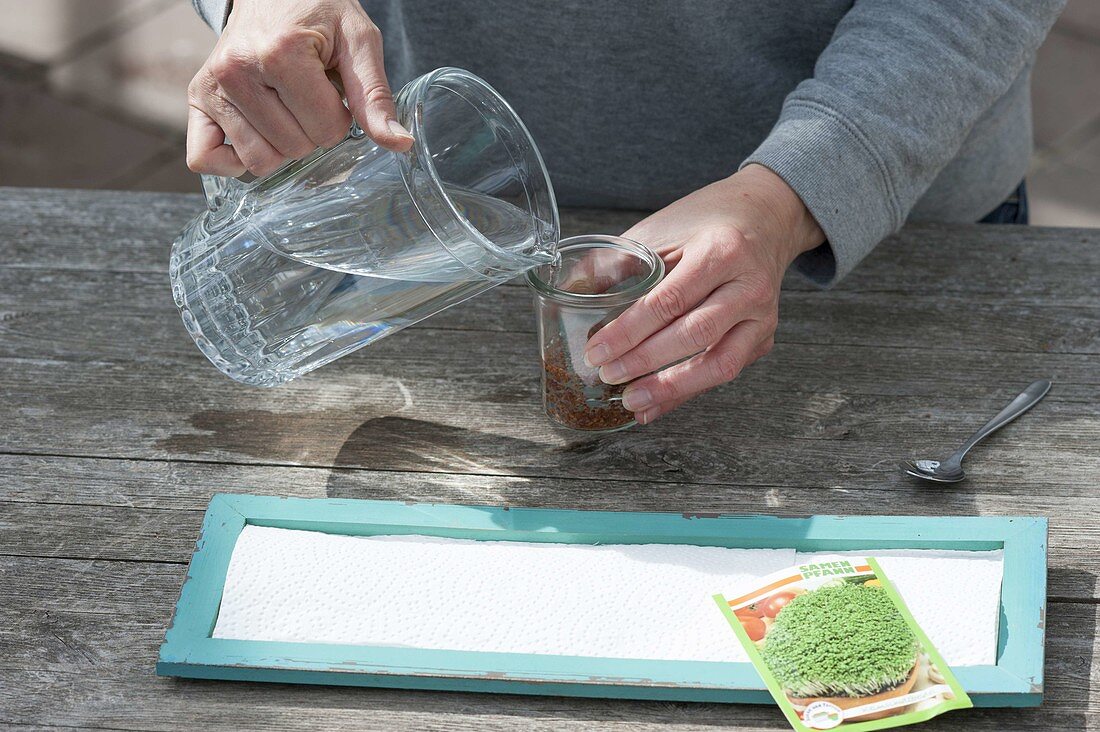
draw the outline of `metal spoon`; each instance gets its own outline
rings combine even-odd
[[[613,403],[622,401],[622,396],[611,396],[606,398],[602,396],[603,389],[599,387],[585,387],[584,391],[585,399],[585,403],[588,408],[595,409],[609,407]]]
[[[1031,384],[992,419],[971,436],[957,451],[944,461],[922,459],[914,461],[906,461],[901,467],[909,475],[926,480],[938,482],[960,482],[966,477],[961,467],[961,461],[968,451],[984,438],[1015,419],[1032,407],[1047,394],[1052,385],[1050,380],[1039,380]]]

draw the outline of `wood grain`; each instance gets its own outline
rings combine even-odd
[[[69,726],[167,730],[183,728],[224,729],[410,728],[467,730],[546,729],[712,729],[725,726],[751,730],[783,730],[782,718],[773,707],[711,705],[414,692],[197,681],[157,678],[150,672],[162,634],[161,620],[170,610],[183,575],[183,566],[0,557],[0,576],[5,577],[20,608],[0,610],[0,708],[6,711],[5,721]],[[984,710],[953,713],[929,724],[932,730],[983,730],[1094,729],[1100,710],[1100,694],[1090,674],[1089,659],[1100,651],[1095,634],[1100,608],[1094,604],[1053,603],[1048,613],[1047,697],[1043,708],[1016,711]],[[75,574],[83,579],[82,585],[103,587],[102,594],[66,587]],[[64,586],[56,597],[42,597],[43,586]],[[124,597],[140,592],[145,601],[137,606]]]
[[[914,224],[883,242],[837,289],[848,292],[885,292],[905,296],[927,294],[1000,297],[1010,301],[1041,303],[1056,299],[1066,305],[1094,303],[1100,295],[1095,264],[1100,244],[1097,230],[1002,226]],[[70,191],[0,187],[0,267],[94,270],[166,273],[169,245],[184,224],[204,208],[200,195],[105,191]],[[645,215],[641,212],[566,209],[561,215],[563,235],[622,232]],[[805,290],[815,289],[797,276],[790,276],[784,287]]]
[[[793,344],[931,349],[937,351],[1091,354],[1100,352],[1096,315],[1100,302],[1069,305],[1058,303],[1012,303],[1001,297],[930,293],[901,297],[896,293],[835,291],[823,292],[786,291],[780,302],[781,323],[776,342]],[[36,348],[61,358],[89,352],[116,357],[183,357],[193,348],[170,298],[165,298],[167,280],[163,273],[82,271],[52,268],[0,268],[0,324],[9,338],[3,355],[19,356]],[[504,332],[533,338],[535,320],[528,288],[505,285],[430,318],[419,329],[473,332]],[[118,353],[118,348],[130,344],[118,335],[136,328],[150,337],[139,353]],[[408,332],[388,338],[407,339]],[[56,338],[65,332],[70,338]]]
[[[274,391],[245,388],[216,373],[187,338],[168,293],[167,250],[178,229],[202,206],[199,196],[0,188],[0,725],[6,728],[229,729],[648,729],[785,729],[775,709],[194,682],[156,678],[152,666],[210,495],[226,492],[599,509],[812,514],[1044,515],[1050,518],[1047,699],[1038,710],[995,710],[947,715],[926,729],[1100,729],[1100,669],[1096,636],[1100,567],[1100,449],[1100,231],[992,226],[911,226],[885,242],[837,289],[821,293],[793,274],[786,282],[776,349],[763,363],[653,426],[599,439],[555,430],[540,415],[537,358],[529,294],[513,282]],[[959,442],[1031,380],[1053,377],[1055,389],[1031,414],[994,436],[968,459],[969,481],[944,488],[915,483],[896,470],[901,459],[933,455]],[[565,211],[564,233],[621,232],[644,215],[636,212]]]
[[[783,346],[737,381],[651,427],[598,439],[554,429],[540,414],[538,374],[514,342],[499,338],[420,333],[426,353],[403,349],[392,339],[321,372],[275,390],[248,389],[227,380],[199,358],[188,365],[113,361],[0,360],[0,379],[7,397],[0,401],[0,450],[6,452],[285,464],[629,480],[687,480],[746,485],[900,485],[895,466],[901,459],[937,453],[962,440],[1035,376],[1053,374],[1051,368],[1028,372],[1014,361],[993,386],[948,382],[954,373],[936,368],[945,362],[921,351],[905,359],[887,349],[846,385],[844,365],[859,360],[836,349],[818,349],[819,358]],[[1029,417],[1009,427],[975,452],[970,464],[974,477],[990,486],[1031,474],[1037,484],[1075,484],[1075,476],[1096,474],[1100,458],[1094,449],[1100,435],[1093,406],[1086,400],[1060,401],[1051,396]],[[1081,362],[1083,387],[1057,381],[1055,389],[1082,397],[1095,390]],[[882,375],[877,384],[865,371]]]

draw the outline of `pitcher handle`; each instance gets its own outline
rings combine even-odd
[[[365,134],[361,127],[353,121],[348,134],[341,142],[331,148],[315,150],[302,159],[287,161],[277,170],[261,179],[254,179],[248,182],[235,178],[203,174],[200,177],[208,208],[211,213],[210,223],[216,225],[224,224],[235,215],[248,191],[262,192],[280,183],[296,174],[308,164],[338,147],[348,140],[362,138]]]
[[[295,173],[306,164],[312,161],[329,150],[335,149],[349,139],[360,139],[366,134],[354,119],[345,138],[331,148],[324,150],[315,150],[300,160],[290,160],[283,164],[279,169],[258,181],[254,179],[247,183],[238,179],[204,174],[200,176],[208,207],[212,212],[216,212],[227,204],[239,205],[244,193],[255,183],[259,185],[270,184],[274,181],[280,181],[284,178]],[[226,144],[231,144],[227,139]]]

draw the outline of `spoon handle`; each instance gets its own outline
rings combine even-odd
[[[1051,380],[1038,380],[1031,384],[994,417],[970,437],[967,441],[947,462],[960,463],[965,454],[980,441],[989,435],[1015,419],[1031,408],[1047,394],[1051,387]]]

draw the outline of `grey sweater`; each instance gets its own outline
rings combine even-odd
[[[498,89],[526,122],[546,160],[561,205],[656,209],[751,162],[771,168],[797,192],[824,230],[829,243],[799,258],[798,269],[825,286],[844,276],[882,239],[910,220],[975,222],[1005,199],[1025,175],[1031,150],[1029,73],[1034,54],[1066,0],[661,0],[374,0],[364,5],[383,33],[387,73],[395,90],[414,77],[443,65],[471,69]],[[192,0],[205,20],[219,30],[226,16],[226,0]]]

